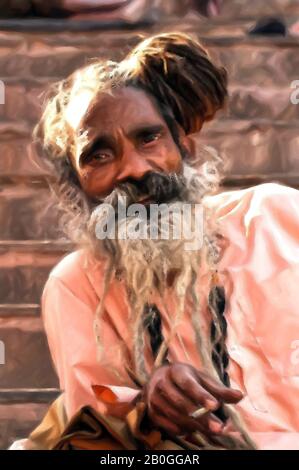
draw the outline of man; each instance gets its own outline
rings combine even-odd
[[[43,293],[42,312],[50,349],[63,392],[64,425],[70,426],[63,436],[71,435],[86,406],[110,433],[101,448],[115,448],[110,438],[117,433],[109,418],[126,423],[135,439],[133,449],[141,442],[151,448],[163,448],[163,444],[212,448],[299,448],[299,415],[297,411],[299,362],[297,352],[299,336],[298,283],[299,194],[296,190],[275,184],[268,184],[239,191],[217,194],[219,159],[211,152],[199,150],[195,140],[205,121],[212,120],[216,112],[224,106],[227,96],[226,72],[212,62],[207,53],[198,43],[186,35],[173,33],[155,36],[142,42],[120,63],[97,61],[79,70],[58,85],[48,102],[36,135],[57,177],[54,186],[63,213],[62,224],[66,232],[78,245],[78,250],[65,257],[51,272]],[[119,213],[137,202],[148,214],[152,204],[165,204],[170,208],[190,204],[193,216],[197,203],[203,206],[203,244],[186,250],[187,237],[165,239],[109,237],[100,237],[112,221],[103,208],[112,207],[123,230],[141,221],[133,212],[124,217]],[[63,428],[56,412],[55,419],[46,428],[58,438]],[[55,438],[40,446],[53,447]],[[163,212],[156,225],[160,234]],[[183,215],[183,225],[188,223],[188,217]],[[149,229],[150,217],[144,223]]]

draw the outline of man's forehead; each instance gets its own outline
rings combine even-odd
[[[94,90],[87,88],[83,88],[75,92],[71,98],[66,108],[65,113],[65,118],[69,125],[76,133],[79,129],[82,121],[94,98]]]
[[[121,125],[129,128],[134,127],[143,122],[153,123],[164,122],[152,99],[144,92],[140,90],[128,87],[116,90],[112,93],[105,92],[100,94],[95,98],[94,90],[84,89],[78,92],[72,99],[67,109],[67,119],[71,127],[77,134],[81,134],[88,129],[104,130],[108,131],[115,126]]]

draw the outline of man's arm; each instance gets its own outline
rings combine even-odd
[[[106,407],[99,400],[92,387],[96,385],[112,387],[119,400],[129,401],[137,395],[137,390],[130,386],[131,382],[125,371],[125,355],[118,354],[119,361],[112,364],[107,360],[98,362],[96,341],[93,329],[95,310],[94,306],[76,296],[60,279],[50,275],[45,287],[42,298],[42,314],[46,333],[51,354],[59,379],[61,389],[65,392],[65,404],[68,418],[72,417],[82,406],[89,405],[100,411],[105,411]],[[119,339],[109,324],[105,323],[103,334],[110,345],[109,357],[114,358],[120,348]],[[117,375],[114,370],[118,368]]]

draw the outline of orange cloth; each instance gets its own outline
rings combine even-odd
[[[226,291],[227,302],[225,315],[228,323],[227,345],[230,358],[229,371],[232,386],[242,391],[246,396],[237,407],[260,449],[299,449],[299,413],[298,409],[299,391],[299,191],[276,184],[264,184],[250,189],[226,192],[207,198],[205,203],[216,208],[221,233],[228,238],[229,243],[219,266],[220,275]],[[105,312],[100,327],[104,353],[100,364],[96,359],[96,346],[93,329],[94,313],[101,294],[104,268],[93,262],[82,249],[68,255],[53,269],[45,286],[42,301],[43,318],[51,352],[65,397],[67,415],[70,419],[82,406],[89,405],[99,411],[105,411],[105,407],[97,400],[92,388],[93,384],[110,386],[121,402],[131,401],[138,392],[124,368],[131,358],[132,340],[129,328],[128,310],[123,283],[116,279],[112,282],[105,303]],[[174,336],[169,345],[169,357],[171,361],[188,362],[200,368],[200,361],[196,349],[193,329],[186,311],[179,328],[180,336]],[[171,322],[164,308],[160,304],[164,337],[168,338]],[[153,365],[148,344],[145,354],[148,371]],[[176,304],[170,294],[167,303],[170,316]]]

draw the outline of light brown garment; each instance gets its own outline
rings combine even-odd
[[[244,398],[236,407],[245,422],[253,438],[261,449],[299,449],[299,415],[298,411],[299,375],[299,190],[276,184],[264,184],[259,186],[238,191],[225,192],[210,198],[209,204],[216,208],[221,233],[228,239],[228,245],[219,268],[222,283],[225,288],[227,300],[225,315],[228,326],[227,346],[229,357],[229,374],[232,387],[242,391]],[[65,408],[69,420],[84,406],[89,406],[98,413],[108,413],[107,404],[100,400],[94,392],[93,385],[108,387],[118,398],[119,406],[134,401],[139,391],[124,367],[132,360],[132,336],[129,327],[128,308],[122,283],[115,279],[110,287],[105,303],[105,310],[100,329],[105,353],[98,363],[93,327],[95,310],[102,292],[103,270],[100,264],[86,264],[85,251],[79,250],[65,257],[51,273],[44,290],[42,308],[44,323],[51,352],[60,381],[61,389],[65,391]],[[178,331],[169,344],[169,358],[171,362],[187,362],[198,368],[202,366],[195,344],[195,335],[187,310],[181,320]],[[177,306],[171,292],[168,298],[168,312],[158,303],[161,312],[163,336],[167,341],[171,328],[171,315]],[[147,370],[151,371],[153,364],[150,346],[146,344],[145,356]],[[202,290],[202,298],[208,298],[204,283],[198,287]]]
[[[68,423],[64,408],[64,395],[62,394],[54,401],[40,425],[30,434],[24,446],[25,450],[135,450],[139,449],[158,450],[196,450],[201,448],[182,438],[177,438],[173,440],[163,437],[160,431],[154,430],[146,423],[145,405],[141,400],[131,406],[124,419],[104,415],[97,412],[90,406],[83,407]]]

